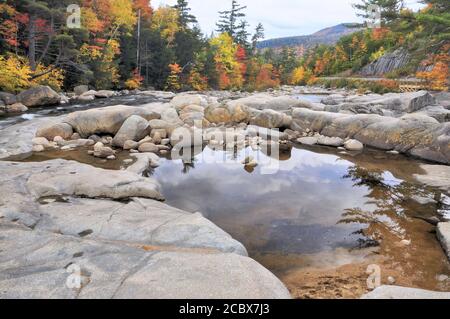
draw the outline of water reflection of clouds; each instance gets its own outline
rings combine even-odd
[[[169,199],[169,203],[184,209],[199,210],[207,216],[221,218],[227,214],[236,215],[244,224],[258,221],[268,224],[275,218],[284,218],[302,224],[322,223],[328,225],[335,225],[346,208],[356,206],[364,206],[366,200],[363,196],[367,193],[366,188],[354,189],[351,182],[342,179],[350,163],[346,161],[336,161],[338,157],[330,155],[321,155],[302,150],[294,150],[291,159],[281,163],[293,162],[293,170],[281,170],[273,175],[261,175],[258,167],[253,174],[248,174],[240,163],[233,165],[206,164],[199,161],[194,162],[195,167],[186,174],[181,173],[183,166],[181,162],[164,161],[156,173],[157,179],[162,183],[164,195]],[[210,153],[206,156],[214,155]]]
[[[235,153],[231,151],[214,150],[208,147],[206,147],[203,152],[195,157],[196,162],[200,164],[204,163],[209,164],[222,164],[222,167],[228,169],[242,169],[241,163],[246,157],[251,156],[255,158],[261,168],[275,162],[277,170],[286,171],[291,171],[295,169],[299,169],[318,168],[326,166],[335,167],[333,168],[342,167],[341,171],[353,164],[335,155],[319,154],[306,150],[293,148],[288,156],[288,160],[283,160],[282,153],[279,160],[275,159],[263,153],[264,152],[254,151],[248,147]]]

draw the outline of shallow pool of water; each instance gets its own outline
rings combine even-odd
[[[192,163],[184,163],[180,160],[163,160],[160,167],[153,174],[161,183],[168,204],[187,211],[200,212],[246,246],[251,257],[255,258],[281,278],[296,297],[356,297],[366,291],[367,267],[373,263],[382,269],[382,282],[438,290],[450,290],[450,270],[448,261],[436,239],[434,226],[425,220],[438,215],[438,211],[446,211],[448,197],[437,190],[418,185],[411,176],[421,171],[417,162],[402,156],[392,156],[381,152],[368,150],[361,154],[341,154],[334,149],[316,147],[312,148],[293,148],[280,155],[279,170],[271,174],[265,174],[263,164],[252,170],[241,163],[249,154],[262,163],[268,162],[268,155],[248,149],[237,152],[215,151],[207,147],[202,153],[194,156]],[[322,290],[324,278],[329,278],[329,288]]]

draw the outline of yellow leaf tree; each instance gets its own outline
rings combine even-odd
[[[180,30],[179,19],[179,13],[177,9],[168,6],[164,6],[159,8],[153,13],[152,22],[152,29],[159,32],[164,39],[165,39],[170,46],[172,44],[175,38],[176,33]]]

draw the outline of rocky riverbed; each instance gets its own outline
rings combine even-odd
[[[449,98],[446,94],[434,95],[427,92],[380,95],[358,95],[346,91],[332,92],[319,89],[286,87],[279,90],[256,94],[225,92],[185,93],[179,94],[151,91],[134,93],[140,96],[150,96],[158,101],[139,105],[116,105],[74,112],[67,115],[41,118],[10,126],[0,131],[1,187],[0,208],[1,245],[0,250],[0,297],[133,298],[289,298],[290,294],[280,280],[253,259],[247,258],[247,248],[198,213],[194,214],[165,205],[159,181],[147,175],[148,170],[159,166],[161,157],[176,156],[188,162],[185,151],[209,145],[212,149],[235,150],[250,148],[272,155],[295,144],[311,147],[330,147],[349,155],[358,153],[367,148],[376,148],[392,155],[400,153],[427,161],[415,177],[420,183],[437,188],[448,195],[450,187],[450,149]],[[84,162],[60,159],[16,162],[30,155],[74,152],[83,153]],[[443,217],[434,221],[437,237],[450,258],[448,221]],[[19,99],[29,104],[46,104],[54,94],[42,88],[39,94],[24,95]],[[78,270],[82,285],[70,290],[66,285],[72,265]],[[111,97],[116,93],[87,91],[81,87],[75,98],[94,96],[90,99]],[[241,162],[249,171],[262,164],[250,157]],[[329,94],[313,101],[298,97],[304,93]],[[112,170],[87,165],[94,161],[118,169]]]

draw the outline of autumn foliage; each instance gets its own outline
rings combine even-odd
[[[26,59],[12,55],[8,57],[0,56],[0,88],[7,91],[16,93],[37,85],[46,85],[51,87],[56,90],[60,89],[63,83],[64,78],[64,74],[62,70],[55,68],[51,66],[47,67],[42,64],[38,64],[36,71],[34,72],[30,69]],[[33,73],[42,73],[44,75],[33,79]]]
[[[81,6],[81,27],[73,29],[65,27],[68,14],[66,1],[20,1],[4,0],[0,4],[0,90],[17,92],[38,84],[49,85],[56,89],[70,90],[76,85],[87,84],[96,89],[134,89],[151,87],[176,91],[217,89],[228,90],[265,90],[285,84],[296,85],[313,85],[323,77],[358,74],[364,66],[401,47],[415,50],[414,61],[384,77],[391,79],[414,75],[418,68],[418,62],[427,58],[417,77],[423,80],[431,90],[444,90],[448,88],[449,48],[444,48],[448,41],[448,23],[447,3],[443,0],[424,0],[429,6],[417,12],[391,7],[392,1],[367,0],[366,3],[379,2],[387,6],[390,18],[380,28],[356,30],[340,38],[336,44],[269,49],[258,49],[258,41],[264,38],[264,28],[260,23],[251,37],[245,17],[245,8],[236,1],[231,2],[231,8],[220,13],[217,33],[210,36],[203,34],[186,0],[177,0],[175,5],[164,5],[154,9],[149,0],[78,0],[74,2]],[[399,89],[396,81],[382,80],[373,87],[381,92]],[[36,5],[22,5],[29,2]]]
[[[181,89],[180,74],[182,73],[182,69],[181,68],[178,64],[174,63],[175,64],[169,64],[170,74],[167,80],[165,89],[168,90],[173,91],[177,91]]]
[[[416,77],[425,81],[428,88],[432,90],[448,91],[449,83],[449,71],[450,55],[446,53],[442,53],[440,54],[431,56],[428,60],[424,61],[424,66],[430,65],[432,71],[417,72]]]
[[[133,71],[133,76],[125,82],[125,85],[126,89],[131,90],[139,89],[141,86],[143,81],[143,77],[139,74],[138,68]]]

